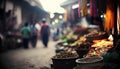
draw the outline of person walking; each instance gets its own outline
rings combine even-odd
[[[31,44],[33,48],[35,48],[37,43],[37,35],[38,31],[36,27],[35,28],[35,24],[34,24],[32,25],[31,26]]]
[[[30,26],[29,28],[27,21],[24,26],[25,27],[22,27],[21,31],[23,40],[23,44],[24,48],[26,48],[27,50],[28,47],[30,35]]]
[[[40,32],[41,36],[41,40],[42,40],[44,46],[47,47],[48,45],[49,37],[50,33],[50,29],[48,23],[47,25],[46,19],[42,19],[42,23]]]

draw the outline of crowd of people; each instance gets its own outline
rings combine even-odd
[[[27,22],[25,24],[21,29],[20,32],[21,30],[22,36],[23,46],[25,49],[29,48],[29,41],[34,49],[35,48],[37,43],[38,33],[40,34],[42,42],[44,46],[44,47],[48,47],[48,43],[50,34],[50,29],[48,23],[47,24],[46,19],[42,19],[42,23],[40,25],[41,27],[40,32],[36,27],[34,22],[32,25],[28,25],[30,24]]]

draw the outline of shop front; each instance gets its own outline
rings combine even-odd
[[[63,69],[98,69],[103,69],[107,68],[114,69],[118,69],[118,64],[120,61],[119,56],[120,58],[120,53],[118,49],[119,49],[119,39],[117,38],[119,34],[119,30],[118,27],[119,22],[118,23],[117,25],[117,16],[119,19],[119,16],[120,15],[116,14],[117,12],[119,13],[119,6],[117,2],[113,2],[109,0],[106,0],[104,10],[105,11],[102,15],[101,13],[101,19],[103,16],[103,26],[102,28],[103,30],[100,29],[100,26],[98,25],[96,26],[99,26],[99,28],[91,27],[84,27],[80,25],[73,28],[72,31],[62,37],[60,42],[57,43],[56,48],[56,55],[52,58],[53,64],[54,69],[60,69],[61,66],[62,68]],[[92,15],[94,19],[93,20],[92,22],[94,22],[93,24],[94,26],[97,22],[96,19],[100,13],[99,14],[96,10],[97,13],[92,13],[95,12],[95,8],[100,10],[101,7],[99,5],[99,8],[95,7],[90,10],[92,10],[90,15]],[[92,2],[96,3],[96,5],[99,2],[94,2],[96,0],[92,0],[88,1],[91,3]],[[90,3],[90,7],[95,5],[91,4]],[[58,63],[57,68],[55,61]],[[69,63],[72,59],[73,61],[74,62]],[[98,4],[101,4],[101,6],[103,2],[101,1],[102,2]],[[115,7],[118,7],[118,12],[117,9],[117,8]],[[119,20],[118,18],[118,22]],[[63,67],[62,65],[63,63]],[[74,57],[74,60],[73,59]],[[72,64],[73,63],[75,64]]]

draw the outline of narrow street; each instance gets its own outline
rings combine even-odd
[[[3,69],[43,69],[41,68],[46,67],[50,68],[50,65],[52,61],[51,62],[51,58],[55,53],[55,42],[51,41],[49,41],[49,43],[48,48],[44,48],[40,40],[39,40],[37,44],[37,47],[35,48],[31,48],[33,47],[29,46],[29,49],[24,49],[22,48],[14,50],[11,50],[0,54],[0,67],[2,67],[4,68],[0,68],[1,69],[5,68]]]

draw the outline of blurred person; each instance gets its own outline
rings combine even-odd
[[[29,28],[27,21],[24,26],[25,27],[22,27],[21,31],[23,40],[23,44],[24,48],[28,48],[30,36],[30,31],[31,33],[30,26]]]
[[[31,26],[31,44],[33,48],[35,48],[37,43],[37,35],[38,31],[36,27],[35,28],[35,24],[34,24],[32,25]]]
[[[41,27],[39,23],[36,23],[35,26],[37,29],[38,32],[37,32],[37,38],[40,38],[40,33],[38,33],[39,32],[40,32]]]
[[[58,37],[60,33],[60,29],[58,28],[57,28],[56,34]]]
[[[41,36],[41,40],[42,40],[44,46],[47,47],[49,39],[50,31],[49,25],[47,24],[46,19],[42,19],[42,23],[40,32]]]
[[[59,28],[56,28],[56,33],[55,31],[54,38],[52,38],[56,41],[59,40],[59,35],[60,31]]]

